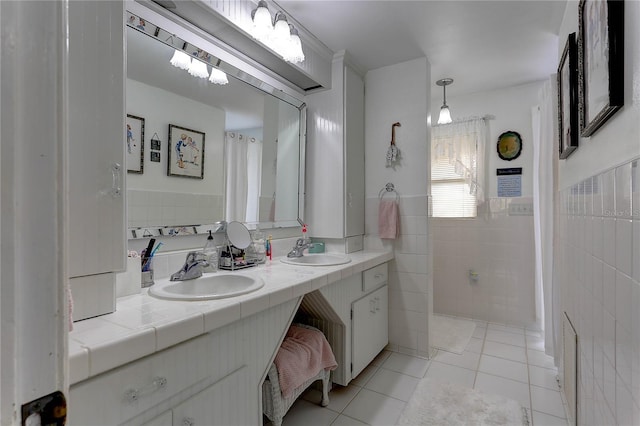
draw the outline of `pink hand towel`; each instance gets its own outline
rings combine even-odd
[[[395,200],[380,200],[378,215],[378,227],[379,237],[385,239],[395,239],[399,234],[399,220],[398,205]]]
[[[336,360],[329,344],[322,332],[292,325],[289,330],[276,356],[274,362],[278,371],[278,378],[283,397],[288,398],[292,395],[294,390],[307,380],[317,375],[321,369],[330,370],[337,368]]]

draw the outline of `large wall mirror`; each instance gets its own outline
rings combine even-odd
[[[129,238],[198,233],[210,228],[209,224],[222,220],[259,224],[261,228],[296,226],[301,217],[304,170],[304,155],[306,111],[302,102],[227,64],[148,21],[127,12],[127,83],[126,87],[127,135],[127,191]],[[177,50],[183,52],[206,68],[207,78],[201,78],[170,63]],[[208,77],[214,68],[225,71],[229,84],[215,84]]]

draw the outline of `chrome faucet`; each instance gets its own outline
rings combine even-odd
[[[203,252],[199,251],[200,252],[190,252],[188,253],[184,264],[180,270],[171,275],[170,281],[181,281],[194,279],[203,276],[203,269],[209,265]]]
[[[305,249],[313,248],[314,245],[309,238],[298,238],[295,245],[292,249],[286,256],[290,258],[295,258],[302,257]]]

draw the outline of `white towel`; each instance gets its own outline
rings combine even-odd
[[[385,239],[395,239],[399,234],[399,222],[398,203],[394,200],[380,200],[378,216],[378,227],[379,237]]]

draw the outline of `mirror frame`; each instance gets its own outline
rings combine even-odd
[[[250,229],[255,229],[257,225],[262,229],[268,229],[296,227],[303,223],[305,200],[305,167],[306,153],[307,107],[303,100],[304,94],[291,86],[269,70],[207,33],[189,23],[180,17],[156,5],[128,2],[126,8],[126,26],[173,48],[187,53],[198,48],[208,55],[206,62],[212,67],[221,69],[228,75],[241,81],[268,95],[273,96],[299,109],[299,162],[298,185],[298,217],[289,221],[244,223]],[[197,235],[207,233],[215,224],[193,224],[189,225],[138,227],[127,227],[127,239],[136,239],[163,236]],[[129,16],[144,19],[149,30],[142,31],[129,23]],[[126,38],[126,32],[122,36]]]

